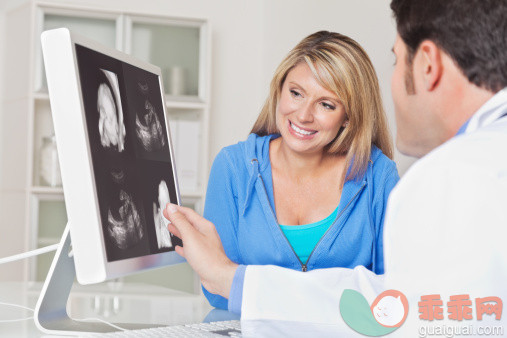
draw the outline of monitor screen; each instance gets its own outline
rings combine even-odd
[[[177,201],[168,143],[159,76],[76,43],[75,47],[92,161],[107,259],[111,261],[174,250],[175,244],[180,244],[179,239],[171,235],[167,228],[167,221],[161,213],[167,203]]]
[[[182,245],[180,239],[169,233],[162,211],[169,202],[180,204],[179,192],[171,141],[165,109],[161,72],[159,68],[116,50],[111,49],[62,29],[43,32],[42,45],[54,126],[57,144],[70,232],[78,281],[83,284],[93,283],[153,268],[184,261],[174,250],[176,245]]]

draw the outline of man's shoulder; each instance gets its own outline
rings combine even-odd
[[[465,186],[472,181],[479,181],[489,177],[498,177],[507,173],[507,128],[492,127],[456,137],[443,144],[413,164],[400,181],[395,190],[399,191],[404,190],[408,193],[417,187],[421,187],[429,182],[437,182],[442,186],[454,186],[453,191],[459,191],[458,186]]]

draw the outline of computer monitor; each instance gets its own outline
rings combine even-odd
[[[44,32],[41,39],[54,127],[57,143],[66,206],[78,282],[85,284],[95,283],[148,269],[183,262],[182,258],[174,251],[175,245],[181,245],[181,241],[167,231],[167,221],[161,213],[168,202],[180,204],[180,198],[171,141],[166,114],[163,88],[160,68],[71,33],[68,29],[62,28]]]
[[[182,245],[182,241],[167,231],[168,222],[161,213],[168,202],[181,204],[170,133],[165,108],[165,98],[160,68],[74,34],[67,29],[62,28],[44,32],[41,39],[51,107],[59,157],[68,221],[35,308],[34,319],[36,325],[41,331],[51,334],[77,334],[115,331],[119,328],[134,329],[161,326],[156,324],[119,323],[115,326],[104,322],[73,319],[68,312],[68,301],[75,278],[81,284],[89,284],[185,261],[175,251],[176,245]],[[237,316],[218,314],[222,319],[238,319]],[[222,336],[225,330],[219,324],[218,331]],[[207,332],[211,328],[206,325],[201,328]],[[182,327],[183,333],[189,334],[187,327]]]
[[[75,274],[80,284],[90,284],[184,261],[174,250],[176,245],[182,245],[181,240],[167,231],[168,222],[161,213],[168,202],[181,204],[170,133],[166,114],[163,85],[160,68],[72,33],[66,27],[44,32],[41,37],[44,61],[68,219],[68,223],[41,294],[36,310],[36,324],[45,332],[82,331],[107,331],[111,329],[99,326],[83,325],[72,320],[67,316],[65,308]]]

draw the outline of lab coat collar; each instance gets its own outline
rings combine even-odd
[[[479,109],[470,119],[464,131],[465,134],[475,131],[480,128],[490,124],[507,114],[507,87],[506,87],[497,93],[491,98],[482,106]]]

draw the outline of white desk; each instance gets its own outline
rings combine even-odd
[[[131,284],[127,283],[122,285],[114,284],[104,284],[89,286],[83,286],[75,285],[72,291],[68,306],[69,315],[74,318],[82,318],[97,317],[113,323],[133,323],[173,325],[223,320],[239,319],[239,317],[226,311],[214,309],[210,306],[203,295],[194,295],[157,286],[142,284]],[[363,337],[344,324],[321,324],[308,322],[257,320],[243,320],[241,324],[243,337],[252,337]],[[6,302],[18,304],[34,308],[42,285],[38,283],[0,282],[0,302]],[[32,319],[20,322],[8,323],[0,323],[0,337],[53,337],[38,331]],[[31,311],[0,305],[0,321],[32,316]],[[404,337],[417,335],[417,329],[408,334],[400,329],[388,337]]]
[[[194,295],[157,286],[142,284],[116,284],[112,283],[88,286],[74,285],[68,305],[69,315],[74,318],[100,318],[109,322],[118,323],[140,323],[173,325],[202,322],[212,309],[203,295]],[[34,309],[42,286],[40,283],[1,282],[0,287],[0,302],[19,304]],[[32,319],[19,322],[5,323],[0,323],[0,337],[49,337],[38,330]],[[0,321],[33,316],[31,311],[25,310],[10,306],[0,305]],[[226,311],[215,310],[210,313],[216,316],[210,320],[238,319]]]

